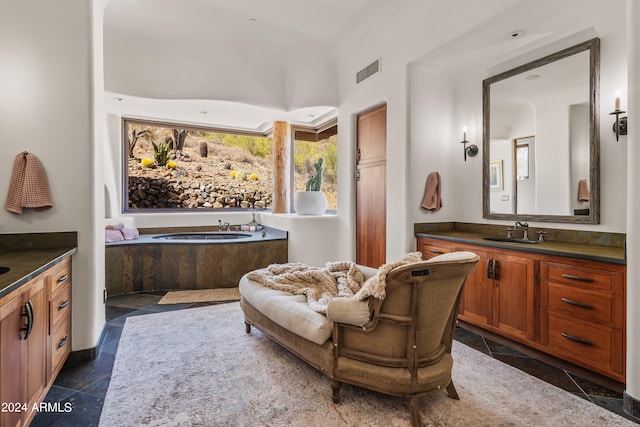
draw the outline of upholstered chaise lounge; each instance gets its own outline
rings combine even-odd
[[[341,384],[347,383],[384,393],[408,398],[412,423],[415,427],[420,425],[418,398],[433,390],[446,389],[450,398],[459,399],[451,378],[453,362],[451,348],[460,293],[466,276],[474,270],[479,258],[472,252],[452,252],[425,261],[413,262],[396,267],[386,274],[386,297],[382,300],[371,297],[364,301],[347,298],[332,299],[329,303],[326,316],[308,308],[305,295],[296,295],[264,286],[245,275],[240,281],[241,307],[244,313],[247,334],[253,325],[274,340],[328,376],[331,381],[334,402],[338,404]],[[361,267],[366,279],[376,274],[376,269]]]

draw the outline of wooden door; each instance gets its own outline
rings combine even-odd
[[[356,149],[357,153],[356,174],[356,263],[376,268],[386,262],[386,104],[361,114],[357,117],[357,134]]]
[[[493,281],[488,276],[488,263],[492,263],[487,252],[482,251],[478,251],[477,248],[456,248],[456,250],[471,250],[480,257],[478,264],[474,272],[467,276],[464,286],[459,309],[459,318],[463,320],[481,327],[485,327],[492,324],[493,320],[492,299],[492,287]]]
[[[49,310],[48,301],[46,297],[45,283],[44,274],[36,279],[24,296],[23,303],[30,302],[33,309],[33,321],[31,331],[28,337],[24,342],[26,345],[26,359],[24,359],[26,367],[26,400],[29,411],[23,413],[23,422],[25,426],[35,414],[32,410],[34,407],[44,396],[47,380],[47,343]]]
[[[22,341],[23,333],[21,329],[24,325],[22,298],[18,296],[0,307],[0,402],[8,404],[21,404],[24,400],[22,382],[23,384],[22,365]],[[21,407],[16,410],[6,410],[0,412],[0,426],[16,426],[21,425]],[[6,409],[17,409],[14,407]]]
[[[493,294],[493,325],[503,332],[507,336],[522,340],[535,341],[537,337],[535,325],[536,319],[534,259],[505,254],[491,253],[491,259],[496,262],[496,268],[494,273]]]

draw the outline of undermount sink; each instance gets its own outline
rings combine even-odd
[[[530,240],[521,238],[499,237],[483,237],[483,239],[492,241],[505,242],[515,243],[530,244],[539,244],[540,242],[536,240]]]
[[[9,267],[4,267],[0,266],[0,274],[1,274],[8,273],[6,272],[10,271],[10,268]]]

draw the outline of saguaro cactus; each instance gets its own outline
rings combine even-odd
[[[324,158],[320,158],[314,165],[316,171],[315,175],[311,175],[309,179],[306,184],[306,191],[320,191],[322,183],[323,165]]]

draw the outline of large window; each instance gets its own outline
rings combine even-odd
[[[327,199],[327,209],[333,211],[337,210],[337,165],[338,159],[337,142],[338,138],[337,131],[337,125],[334,120],[324,128],[317,130],[306,130],[299,129],[295,131],[293,156],[294,160],[294,181],[293,185],[294,191],[304,191],[309,176],[316,172],[314,165],[321,157],[323,160],[323,164],[324,170],[321,191],[325,192]]]
[[[125,148],[124,175],[124,210],[128,212],[144,211],[270,208],[272,203],[273,186],[272,179],[272,138],[268,135],[243,133],[222,129],[214,129],[132,119],[123,119],[123,137]],[[330,211],[337,208],[336,188],[337,184],[337,126],[333,123],[330,131],[304,129],[295,131],[296,140],[294,146],[292,182],[289,187],[302,191],[314,165],[321,156],[324,160],[324,170],[322,191],[326,192]]]

